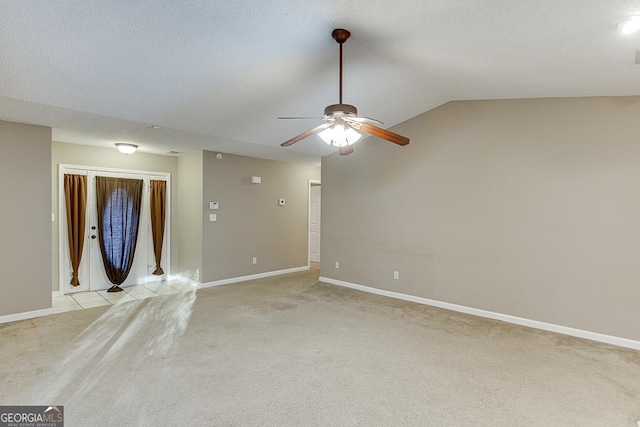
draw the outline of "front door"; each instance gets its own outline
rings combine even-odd
[[[162,253],[161,265],[165,272],[162,276],[151,275],[155,269],[155,258],[150,216],[149,185],[150,180],[158,180],[167,181],[167,190],[169,186],[169,174],[137,173],[133,171],[127,172],[118,172],[106,170],[92,170],[88,168],[63,165],[61,169],[59,184],[63,189],[63,173],[87,175],[87,193],[85,241],[79,272],[80,285],[74,286],[70,285],[71,269],[68,244],[64,192],[60,192],[60,202],[61,206],[59,235],[60,239],[60,290],[62,294],[109,289],[112,285],[106,275],[101,254],[98,235],[96,187],[96,176],[117,177],[143,180],[143,189],[140,212],[138,235],[133,264],[129,274],[122,286],[127,286],[147,283],[151,281],[166,280],[169,273],[169,265],[170,205],[170,193],[168,189],[166,196],[166,204],[167,208]]]

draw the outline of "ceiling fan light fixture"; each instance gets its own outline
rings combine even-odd
[[[136,152],[138,148],[138,146],[134,144],[126,143],[116,143],[115,145],[120,152],[124,154],[132,154]]]
[[[345,124],[339,123],[340,124],[335,124],[324,130],[318,134],[326,144],[338,147],[343,147],[354,144],[362,135],[350,126]]]
[[[618,27],[622,33],[626,35],[630,35],[636,33],[640,28],[640,15],[635,15],[637,16],[633,16],[619,24]]]

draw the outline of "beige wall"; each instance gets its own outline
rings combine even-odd
[[[83,166],[102,167],[153,172],[163,172],[171,174],[171,237],[170,241],[171,261],[171,274],[177,274],[179,262],[179,252],[178,225],[179,221],[178,202],[179,197],[178,158],[173,156],[158,155],[138,152],[132,155],[124,155],[115,149],[87,146],[83,145],[54,142],[51,149],[52,157],[50,166],[52,183],[51,212],[56,213],[56,221],[52,225],[53,240],[52,245],[52,255],[53,273],[52,286],[53,290],[59,290],[59,226],[58,209],[59,199],[58,192],[59,164],[66,164]]]
[[[236,277],[303,266],[307,266],[308,250],[308,180],[320,178],[320,167],[225,154],[222,160],[216,159],[214,152],[204,151],[204,203],[200,206],[203,217],[203,282],[207,282]],[[221,207],[216,211],[209,210],[209,201],[218,201]],[[262,177],[262,184],[251,184],[250,180],[253,175]],[[209,213],[217,213],[217,222],[209,222]],[[278,206],[278,198],[286,199],[286,206]],[[258,264],[252,265],[252,256],[258,257]]]
[[[180,223],[179,228],[180,274],[194,281],[200,281],[202,276],[202,230],[203,222],[202,211],[203,189],[203,152],[182,155],[179,160],[179,172],[180,176],[179,193],[179,199]]]
[[[0,181],[4,183],[0,188],[0,196],[3,202],[0,211],[0,269],[2,276],[0,283],[0,316],[51,308],[51,218],[50,214],[51,198],[51,177],[49,172],[51,163],[51,128],[0,121],[0,144],[2,151],[0,158]]]
[[[392,129],[411,138],[411,144],[404,149],[373,138],[357,144],[355,155],[324,157],[322,168],[322,276],[363,285],[640,341],[640,282],[640,119],[640,97],[547,99],[451,102]],[[393,270],[400,271],[400,280],[393,280]],[[334,261],[340,261],[340,269],[334,269]]]

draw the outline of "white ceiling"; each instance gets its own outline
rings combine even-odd
[[[353,36],[345,45],[344,102],[358,106],[359,113],[395,125],[450,100],[473,99],[640,94],[640,65],[635,65],[635,51],[640,49],[640,34],[624,37],[615,26],[629,15],[640,14],[639,0],[315,0],[205,1],[1,0],[0,5],[0,119],[53,126],[53,140],[112,147],[115,142],[139,143],[142,151],[158,153],[203,149],[282,160],[312,162],[334,151],[314,136],[284,150],[279,143],[318,124],[314,121],[283,121],[275,118],[284,115],[321,115],[325,106],[338,102],[338,46],[330,36],[333,28],[348,28]],[[148,129],[151,124],[162,126],[163,130]]]

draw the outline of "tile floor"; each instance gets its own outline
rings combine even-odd
[[[105,291],[83,292],[54,297],[52,299],[54,313],[58,313],[82,309],[116,304],[129,301],[179,293],[192,289],[192,285],[186,284],[181,282],[173,281],[171,282],[160,282],[150,283],[143,285],[124,287],[122,292],[114,293],[109,293]]]

